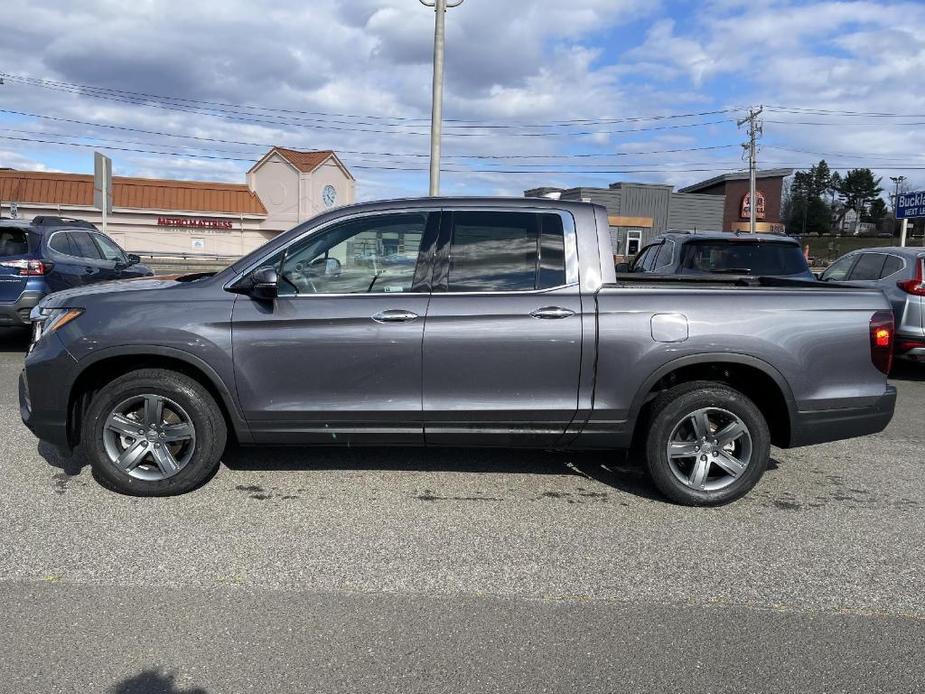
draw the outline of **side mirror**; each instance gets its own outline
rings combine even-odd
[[[256,269],[250,276],[250,285],[246,293],[254,298],[264,300],[272,300],[278,297],[278,273],[276,268],[272,266],[263,266]]]
[[[141,257],[136,254],[127,254],[127,265],[132,266],[141,263]]]
[[[631,267],[629,263],[625,262],[620,262],[615,265],[615,269],[616,273],[631,273]]]

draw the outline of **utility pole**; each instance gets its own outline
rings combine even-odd
[[[736,123],[740,127],[747,122],[748,126],[748,142],[742,145],[747,152],[749,161],[750,182],[749,205],[749,227],[750,233],[756,233],[756,181],[757,159],[757,139],[763,133],[761,122],[757,119],[763,110],[763,105],[756,108],[750,107],[747,116]]]
[[[446,10],[461,5],[464,0],[419,0],[422,4],[435,9],[435,26],[433,72],[432,99],[431,146],[430,161],[430,177],[429,196],[438,196],[440,185],[440,155],[442,128],[443,84],[445,44],[445,24]]]
[[[894,199],[893,203],[894,213],[894,219],[895,221],[898,208],[898,199],[901,186],[906,179],[906,176],[901,175],[896,177],[891,176],[890,179],[895,185]],[[903,219],[901,223],[901,246],[905,246],[907,233],[908,224],[906,219]],[[895,225],[894,227],[894,234],[895,232]]]

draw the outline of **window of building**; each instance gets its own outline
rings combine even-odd
[[[637,229],[628,229],[626,233],[626,249],[625,256],[630,257],[635,256],[639,251],[641,247],[642,235],[642,231]]]

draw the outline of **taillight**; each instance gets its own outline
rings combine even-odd
[[[901,289],[907,293],[918,296],[925,296],[925,267],[925,259],[919,258],[916,261],[916,271],[914,279],[907,280],[896,283]]]
[[[894,314],[890,311],[879,311],[873,314],[870,323],[870,339],[871,359],[876,368],[885,374],[889,374],[892,365],[894,332]]]
[[[18,269],[20,276],[41,276],[47,274],[51,269],[51,264],[38,260],[17,259],[16,260],[0,262],[0,266]]]

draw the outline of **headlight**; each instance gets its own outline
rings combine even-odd
[[[32,312],[30,316],[32,321],[33,329],[32,339],[30,347],[38,342],[43,335],[55,332],[80,316],[85,310],[81,308],[57,308],[49,309],[36,307]]]

